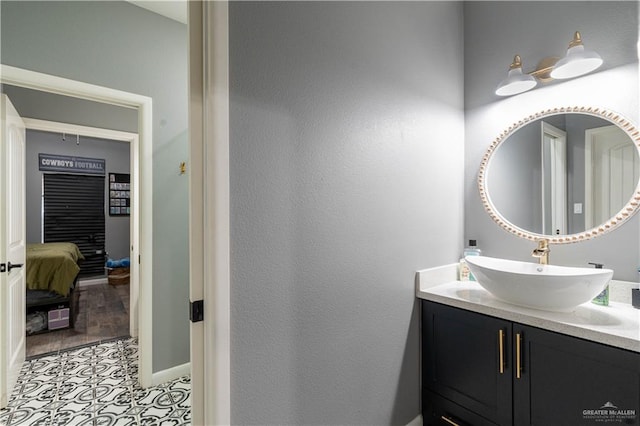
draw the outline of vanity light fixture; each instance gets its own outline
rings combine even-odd
[[[550,76],[554,79],[565,79],[577,77],[588,73],[600,67],[603,62],[602,58],[594,51],[586,50],[583,45],[580,33],[576,31],[573,39],[569,44],[566,56],[558,61],[551,72]]]
[[[528,73],[522,73],[522,61],[520,55],[515,55],[514,59],[509,68],[508,76],[498,86],[495,92],[498,96],[509,96],[525,92],[534,88],[539,81],[544,83],[559,79],[567,79],[577,77],[593,71],[602,65],[603,61],[601,57],[595,52],[584,48],[580,33],[576,31],[573,39],[570,43],[565,57],[561,59],[557,57],[551,56],[543,58],[538,64],[535,70]]]
[[[536,79],[531,75],[522,73],[522,62],[519,55],[515,55],[514,59],[509,68],[508,76],[498,86],[495,93],[500,96],[509,96],[525,92],[533,88],[537,85]]]

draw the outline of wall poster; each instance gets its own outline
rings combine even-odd
[[[131,207],[130,198],[131,191],[130,186],[130,174],[109,173],[109,216],[129,216]]]

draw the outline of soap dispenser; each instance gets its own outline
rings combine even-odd
[[[600,294],[597,295],[592,301],[592,303],[604,306],[608,306],[609,304],[609,283],[607,283],[607,284]],[[603,268],[603,264],[602,264],[590,262],[588,263],[592,265],[597,269],[601,269]]]

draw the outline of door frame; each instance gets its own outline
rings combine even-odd
[[[130,144],[130,159],[133,158],[134,154],[138,149],[139,139],[138,134],[134,133],[102,128],[83,126],[67,123],[29,118],[22,118],[27,130],[34,130],[54,133],[58,133],[110,140],[115,141],[126,142]],[[139,290],[139,276],[138,265],[132,262],[130,269],[129,332],[132,337],[139,337],[138,314]],[[129,247],[135,247],[139,246],[137,227],[140,222],[139,213],[139,188],[132,189],[133,196],[131,200],[132,213],[129,218],[130,226]],[[134,165],[131,161],[129,172],[134,182],[139,182],[138,172],[134,172]]]
[[[137,223],[133,219],[131,235],[136,235],[137,245],[132,244],[131,256],[132,274],[138,274],[139,292],[137,322],[138,320],[139,380],[141,387],[146,388],[152,385],[152,351],[153,347],[152,294],[152,241],[152,202],[153,186],[152,163],[152,101],[150,97],[37,72],[0,64],[0,82],[2,83],[30,89],[134,109],[138,110],[138,142],[131,145],[131,161],[132,193],[137,195],[136,200],[139,213]]]
[[[188,1],[189,37],[189,112],[190,188],[190,300],[204,300],[204,321],[191,323],[192,421],[194,425],[231,424],[231,335],[230,298],[231,278],[230,255],[230,206],[229,117],[230,102],[229,87],[229,34],[228,1]]]

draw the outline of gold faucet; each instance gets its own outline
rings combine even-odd
[[[532,256],[539,259],[539,264],[548,264],[550,251],[549,247],[549,243],[547,239],[539,239],[537,248],[532,251]]]

